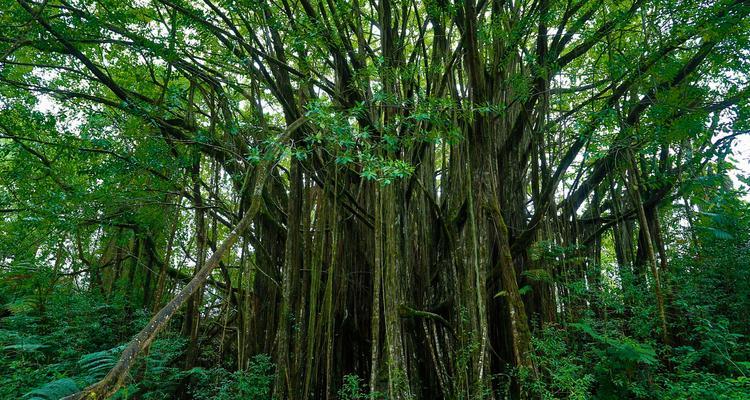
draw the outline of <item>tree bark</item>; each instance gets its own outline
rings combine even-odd
[[[644,210],[643,203],[641,199],[637,169],[632,153],[627,153],[630,159],[629,168],[629,172],[626,177],[626,181],[635,207],[637,211],[640,227],[640,231],[643,237],[647,259],[653,280],[653,289],[657,305],[658,313],[662,332],[662,338],[666,345],[670,343],[665,307],[655,252],[650,232],[649,223]]]

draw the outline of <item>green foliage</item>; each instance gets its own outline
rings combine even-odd
[[[591,389],[594,383],[594,377],[585,366],[585,361],[566,343],[566,331],[550,326],[544,329],[540,334],[532,339],[533,350],[532,359],[539,374],[535,374],[532,370],[522,369],[519,374],[524,390],[534,397],[546,400],[563,398],[576,399],[584,399],[589,398]]]
[[[146,322],[141,314],[128,312],[128,304],[120,297],[114,296],[107,302],[99,293],[81,292],[72,287],[48,281],[30,285],[21,281],[7,280],[0,287],[0,304],[11,313],[0,320],[0,369],[7,372],[0,375],[0,398],[23,398],[56,399],[81,389],[101,379],[114,365],[126,341]],[[139,393],[143,399],[171,399],[178,384],[186,375],[174,363],[183,353],[184,339],[168,334],[152,343],[150,354],[136,365],[135,371],[141,371],[143,379],[132,383],[117,395],[122,399]],[[46,293],[42,303],[31,302],[34,294],[41,287]],[[19,273],[16,268],[0,275],[5,279]]]
[[[750,226],[746,204],[730,193],[702,186],[693,188],[701,195],[693,200],[701,205],[694,221],[698,247],[673,246],[668,270],[662,277],[670,297],[670,330],[675,342],[670,346],[656,341],[658,328],[649,282],[636,272],[616,265],[602,267],[603,278],[601,290],[595,292],[585,289],[571,297],[572,301],[587,301],[598,306],[600,315],[588,310],[578,319],[563,328],[552,324],[537,331],[533,339],[533,358],[536,371],[522,370],[518,373],[528,394],[544,398],[583,398],[606,399],[633,398],[656,399],[750,399],[750,387],[748,383],[750,352],[748,314],[750,288],[748,234]],[[564,249],[539,244],[536,258],[553,263],[566,258]],[[689,233],[667,219],[669,233],[676,236]],[[553,282],[573,289],[581,287],[581,282],[567,282],[558,275]],[[603,255],[602,262],[615,263],[612,255]],[[708,228],[723,231],[724,235]],[[617,280],[608,279],[616,274]]]
[[[97,296],[75,295],[71,288],[61,286],[48,291],[41,282],[30,285],[21,281],[6,280],[11,283],[0,286],[0,302],[11,314],[1,319],[0,340],[0,369],[9,373],[0,375],[0,398],[19,398],[35,389],[46,391],[58,390],[58,386],[71,387],[68,380],[60,381],[65,378],[73,379],[79,371],[78,361],[82,354],[93,353],[102,348],[110,348],[119,330],[115,323],[118,314],[116,309],[111,309],[109,315],[96,313],[102,309],[103,304]],[[9,274],[0,274],[4,278],[13,277],[19,270],[10,270]],[[48,294],[40,299],[34,295],[42,290]],[[74,379],[76,383],[85,384],[85,379]],[[32,306],[19,306],[19,304],[32,304]]]
[[[622,363],[627,368],[635,368],[637,364],[653,365],[657,362],[655,350],[649,345],[638,342],[626,337],[621,337],[618,339],[599,334],[589,324],[585,323],[572,323],[568,325],[580,330],[591,336],[595,341],[604,345],[605,350],[608,354],[615,362]]]
[[[115,364],[117,360],[118,350],[122,350],[122,348],[117,348],[91,353],[82,356],[78,363],[80,369],[86,372],[86,380],[92,383],[102,379],[106,374]]]
[[[693,399],[700,398],[723,399],[742,399],[750,395],[747,377],[737,370],[735,377],[710,372],[702,360],[705,354],[715,351],[709,348],[676,347],[658,356],[650,346],[626,337],[608,337],[598,333],[589,323],[577,323],[572,330],[549,326],[540,331],[533,339],[533,359],[536,371],[522,369],[519,374],[524,389],[528,394],[540,399],[617,399],[624,398]],[[583,340],[579,333],[583,333],[594,342]],[[665,357],[672,367],[667,369]]]
[[[371,393],[363,383],[363,381],[359,376],[352,374],[348,374],[343,377],[342,385],[338,391],[337,394],[339,400],[354,400],[369,399],[373,400],[378,399],[386,399],[385,394],[376,391]]]
[[[204,399],[229,400],[236,399],[261,400],[270,400],[272,387],[275,377],[273,364],[269,355],[261,354],[252,358],[247,369],[242,371],[230,372],[222,368],[214,368],[210,369],[196,368],[190,372],[195,379],[192,389],[192,393],[195,399],[199,400]]]
[[[370,180],[375,180],[385,185],[392,183],[396,180],[410,176],[413,172],[414,168],[409,162],[393,157],[393,153],[400,148],[399,138],[391,132],[397,127],[388,130],[376,140],[368,129],[361,127],[358,121],[364,111],[364,105],[360,105],[348,110],[341,110],[324,101],[317,101],[308,105],[306,115],[317,128],[306,139],[306,147],[295,149],[293,153],[296,159],[305,159],[313,150],[313,146],[317,151],[324,150],[332,155],[337,166],[353,169],[364,178]],[[402,124],[408,124],[418,123],[432,117],[426,113],[419,113],[406,119]]]
[[[56,400],[69,395],[77,393],[80,389],[74,380],[67,378],[64,378],[48,383],[39,388],[28,393],[23,397],[32,400]]]

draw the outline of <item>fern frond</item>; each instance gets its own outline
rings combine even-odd
[[[76,382],[69,378],[64,378],[46,384],[24,395],[24,398],[27,398],[31,400],[58,400],[69,395],[79,392],[80,390]]]
[[[106,374],[117,362],[117,356],[122,350],[124,346],[117,346],[117,347],[110,349],[87,354],[81,357],[78,363],[81,370],[85,372],[85,379],[90,382],[97,381],[103,378]]]

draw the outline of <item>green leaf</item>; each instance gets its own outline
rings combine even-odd
[[[48,348],[49,346],[37,343],[22,343],[20,344],[16,344],[4,346],[1,348],[4,350],[22,352],[27,352],[29,353],[38,351],[44,349]]]
[[[28,398],[32,400],[58,400],[62,398],[79,392],[80,390],[76,382],[69,378],[64,378],[46,384],[24,395],[24,398]]]

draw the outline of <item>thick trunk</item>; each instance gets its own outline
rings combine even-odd
[[[509,319],[511,329],[513,358],[515,366],[529,368],[534,368],[530,357],[531,345],[531,336],[524,304],[520,294],[516,278],[515,269],[509,243],[509,237],[507,227],[499,211],[496,208],[495,217],[495,228],[498,236],[499,246],[499,266],[504,293],[508,305]]]
[[[278,397],[292,399],[296,398],[299,380],[290,341],[291,337],[290,333],[291,323],[302,323],[295,320],[294,304],[298,290],[296,286],[299,282],[299,273],[302,267],[302,248],[301,221],[303,186],[299,162],[293,161],[290,168],[290,189],[288,197],[287,218],[287,235],[285,247],[285,262],[282,274],[283,278],[282,285],[282,301],[279,316],[278,331],[276,340],[277,344],[277,383],[276,388]]]
[[[378,199],[379,205],[382,209],[382,220],[375,222],[382,225],[381,243],[383,254],[381,261],[382,274],[383,306],[385,329],[385,350],[389,398],[400,400],[412,398],[412,390],[410,382],[405,340],[401,318],[400,307],[406,303],[405,293],[409,280],[402,253],[403,239],[402,222],[401,193],[399,184],[392,184],[378,189]]]
[[[369,383],[370,394],[372,395],[380,389],[377,384],[379,379],[380,371],[381,313],[381,303],[383,256],[383,222],[382,205],[376,197],[375,211],[374,242],[374,251],[372,288],[371,327],[371,369]]]

